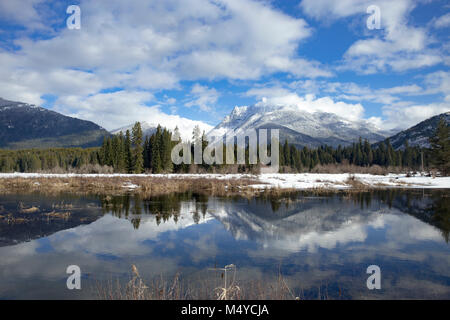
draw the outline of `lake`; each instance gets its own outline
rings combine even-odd
[[[450,299],[450,193],[446,190],[405,190],[394,189],[363,192],[334,192],[326,193],[300,192],[271,196],[264,193],[256,197],[219,197],[190,193],[145,197],[135,194],[120,195],[18,194],[0,196],[0,299],[77,299],[108,298],[104,293],[120,286],[124,290],[133,276],[132,265],[137,267],[141,279],[151,287],[165,284],[168,289],[178,276],[184,293],[177,297],[200,298],[215,298],[215,288],[224,283],[224,272],[218,268],[233,264],[236,268],[227,271],[228,281],[234,280],[243,298],[357,299]],[[81,270],[81,290],[67,290],[68,265],[78,265]],[[379,266],[381,273],[381,289],[369,290],[366,283],[369,276],[366,269],[371,265]]]

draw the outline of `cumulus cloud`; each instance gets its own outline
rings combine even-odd
[[[428,74],[424,76],[424,81],[426,85],[426,93],[429,94],[435,94],[435,93],[447,95],[447,97],[450,93],[450,72],[448,71],[437,71]]]
[[[268,87],[256,87],[247,91],[245,95],[255,97],[261,100],[257,105],[275,105],[292,106],[301,110],[313,112],[323,112],[332,113],[351,121],[368,121],[376,127],[382,130],[390,130],[395,129],[399,130],[408,128],[426,119],[439,114],[450,111],[450,74],[441,70],[424,76],[422,87],[416,84],[374,89],[368,86],[362,86],[352,82],[302,81],[296,81],[286,84],[281,83]],[[443,100],[432,103],[418,104],[404,99],[413,96],[422,96],[432,94],[443,94]],[[382,116],[365,118],[364,102],[376,103],[381,104]],[[318,98],[308,92],[314,92],[323,96]]]
[[[207,86],[203,86],[197,83],[193,87],[191,91],[191,95],[192,95],[194,99],[184,104],[188,107],[197,106],[202,110],[205,111],[210,111],[212,106],[216,103],[219,97],[219,94],[216,89],[212,88],[208,88]]]
[[[198,0],[188,2],[176,0],[151,2],[138,0],[128,2],[125,7],[122,1],[103,2],[82,1],[83,27],[76,31],[63,29],[56,37],[44,40],[19,39],[17,43],[21,49],[11,56],[16,57],[13,66],[42,71],[58,69],[95,70],[107,77],[116,72],[122,85],[136,85],[135,72],[137,71],[138,85],[143,88],[164,88],[171,87],[179,80],[207,78],[255,79],[266,73],[282,71],[287,72],[295,67],[309,69],[313,76],[329,74],[320,70],[318,62],[311,63],[296,56],[296,50],[299,43],[310,35],[311,31],[303,19],[296,19],[282,13],[263,3],[250,0],[239,1],[231,0],[214,1]],[[293,70],[297,74],[302,73],[306,75],[307,71]],[[134,77],[126,77],[131,73]]]
[[[373,31],[374,36],[367,39],[357,40],[346,52],[344,58],[345,62],[341,69],[352,69],[362,73],[369,74],[391,70],[399,72],[412,69],[432,66],[444,62],[444,55],[437,49],[432,49],[428,46],[433,42],[426,29],[413,26],[407,23],[411,12],[416,6],[417,2],[412,0],[400,0],[394,1],[382,0],[375,3],[380,9],[381,17],[381,32]],[[324,0],[303,0],[300,5],[306,14],[317,19],[324,19],[326,22],[358,15],[362,17],[368,17],[366,11],[369,6],[375,4],[370,0],[346,0],[342,1]],[[360,23],[365,29],[365,21]]]
[[[444,15],[439,17],[439,18],[435,20],[433,24],[435,28],[441,28],[450,27],[450,13],[448,13]]]
[[[404,106],[400,105],[394,105],[384,106],[382,109],[382,113],[386,120],[383,122],[383,126],[387,129],[395,129],[399,128],[401,129],[410,127],[424,120],[439,114],[450,111],[450,102],[446,101],[448,102],[425,104],[421,104],[423,105],[416,104]]]
[[[21,25],[31,29],[36,28],[44,28],[44,26],[40,12],[38,12],[37,7],[42,4],[45,0],[24,0],[20,1],[0,1],[0,17],[4,21],[15,24]]]
[[[246,95],[255,96],[262,100],[255,105],[260,106],[270,105],[292,107],[296,109],[313,113],[316,112],[321,112],[332,113],[351,121],[358,121],[362,119],[364,114],[364,107],[360,104],[350,104],[340,101],[335,102],[334,100],[329,97],[325,97],[317,98],[313,95],[309,94],[304,96],[300,96],[294,92],[289,93],[282,89],[270,88],[269,90],[259,89],[249,90]]]
[[[95,119],[96,123],[109,130],[117,129],[125,124],[129,124],[135,121],[143,121],[154,125],[161,124],[172,131],[177,125],[184,140],[189,139],[194,128],[197,124],[202,130],[209,131],[213,127],[203,122],[191,120],[175,115],[169,115],[161,111],[159,105],[154,105],[148,106],[148,102],[154,100],[153,95],[147,92],[141,91],[127,91],[123,90],[115,92],[94,94],[87,97],[81,97],[75,95],[60,97],[56,103],[58,111],[71,116],[83,119]]]
[[[316,79],[333,76],[335,72],[319,62],[299,56],[299,46],[312,36],[313,30],[304,19],[283,13],[269,2],[252,0],[171,0],[95,1],[81,0],[80,5],[82,12],[82,26],[81,30],[53,29],[42,37],[28,37],[26,33],[14,38],[14,50],[0,49],[0,97],[44,105],[46,94],[57,97],[54,108],[67,114],[102,123],[106,128],[116,128],[149,116],[148,110],[152,108],[162,121],[169,116],[159,109],[159,104],[170,104],[172,114],[180,107],[198,107],[201,112],[209,112],[217,102],[220,93],[209,84],[204,85],[203,80],[259,80],[272,75],[283,73],[298,80],[296,84],[319,96],[330,96],[332,108],[340,101],[350,102],[351,107],[367,101],[390,105],[401,105],[401,96],[411,96],[434,91],[438,93],[447,92],[444,101],[448,102],[447,75],[444,71],[426,77],[427,86],[408,84],[386,89],[374,90],[354,83],[342,84],[322,82]],[[390,68],[397,71],[438,64],[443,58],[439,50],[428,48],[432,39],[425,28],[418,28],[409,24],[408,16],[415,7],[414,0],[382,1],[377,2],[381,9],[383,30],[373,37],[356,41],[345,53],[345,67],[367,73],[377,72]],[[40,0],[6,1],[0,3],[0,17],[30,30],[42,27],[51,29],[54,24],[43,26],[43,21],[52,22],[56,14],[61,25],[67,16],[61,3],[52,8]],[[362,14],[364,20],[370,0],[303,0],[300,6],[309,17],[324,20],[335,20]],[[309,103],[305,97],[289,95],[296,90],[294,83],[292,88],[277,89],[278,93],[266,94],[268,98],[278,96],[290,103]],[[185,98],[166,97],[162,99],[155,99],[162,90],[184,90],[192,88]],[[125,105],[134,106],[131,114],[126,108],[112,107],[113,112],[103,114],[105,105],[116,106],[125,104],[121,97],[132,99]],[[313,99],[315,108],[327,109],[319,99]],[[436,20],[434,26],[445,26],[445,15]],[[265,95],[252,89],[247,96],[261,97]],[[363,111],[359,111],[349,117],[361,117]],[[202,82],[192,87],[187,81]],[[104,93],[112,91],[120,92],[113,94]],[[41,14],[44,5],[46,14]]]
[[[106,96],[101,93],[112,88],[119,88],[129,92],[145,90],[153,94],[160,90],[182,88],[181,82],[185,80],[194,81],[205,79],[213,80],[218,79],[256,79],[277,72],[284,72],[299,77],[314,77],[331,76],[330,72],[317,61],[309,61],[298,56],[297,50],[300,43],[311,36],[312,32],[305,20],[290,16],[273,7],[270,3],[251,0],[194,0],[190,1],[178,0],[136,0],[124,2],[119,0],[103,1],[81,0],[80,4],[82,16],[81,30],[53,29],[43,38],[20,37],[13,40],[17,49],[10,51],[0,50],[0,96],[9,99],[42,104],[44,95],[59,96],[57,110],[74,109],[74,104],[66,105],[62,104],[76,100],[84,104]],[[27,28],[33,28],[42,22],[42,16],[37,8],[42,4],[40,0],[13,1],[7,0],[0,3],[0,14],[15,17],[15,22]],[[105,126],[110,127],[123,118],[121,126],[130,118],[124,109],[100,116]],[[199,95],[196,102],[204,112],[208,109],[208,105],[216,101],[211,88],[206,96],[200,92],[191,92]],[[97,121],[99,116],[94,110],[102,111],[102,106],[91,105],[88,113],[85,108],[71,114]],[[46,7],[47,16],[55,16],[54,8]],[[64,22],[66,10],[62,10],[59,22]]]

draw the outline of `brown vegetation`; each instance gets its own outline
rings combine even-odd
[[[136,266],[132,264],[131,281],[124,283],[118,280],[97,282],[94,290],[98,299],[107,300],[298,300],[301,298],[295,295],[289,287],[280,271],[274,281],[240,281],[236,279],[236,269],[219,268],[209,270],[213,272],[210,277],[201,276],[203,277],[197,281],[184,281],[178,272],[171,281],[166,281],[163,276],[157,277],[150,281],[143,281]],[[228,269],[228,281],[225,275]]]
[[[336,164],[318,165],[314,167],[311,171],[311,173],[339,174],[345,173],[356,174],[364,174],[383,175],[387,175],[390,173],[400,173],[407,172],[407,169],[399,167],[382,167],[378,165],[366,166],[358,166],[346,163],[342,164]]]
[[[148,195],[154,195],[186,192],[190,191],[212,195],[231,195],[236,194],[247,195],[245,194],[253,195],[260,192],[260,191],[249,186],[253,184],[262,184],[251,177],[245,177],[237,179],[224,179],[192,177],[144,177],[140,176],[130,177],[124,177],[117,176],[113,177],[48,177],[26,178],[4,178],[0,180],[0,193],[31,192],[57,193],[60,192],[72,192],[82,194],[88,193],[105,194],[121,194],[131,192],[142,193]]]

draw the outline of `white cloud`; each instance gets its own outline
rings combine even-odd
[[[424,88],[415,84],[399,86],[388,88],[373,89],[369,87],[364,87],[355,83],[325,82],[327,81],[312,82],[296,81],[284,86],[280,84],[269,87],[255,87],[246,92],[246,96],[253,96],[261,100],[257,105],[275,105],[292,106],[301,110],[313,112],[322,112],[333,113],[345,119],[352,121],[368,121],[381,130],[405,129],[433,116],[450,111],[449,94],[450,78],[447,72],[435,72],[424,77]],[[443,101],[425,104],[418,104],[404,100],[404,97],[426,95],[440,93],[445,94]],[[382,103],[382,117],[373,117],[365,118],[365,109],[362,102]],[[325,96],[318,98],[311,94],[299,95],[298,92],[318,92]],[[359,103],[353,104],[344,101],[354,101]],[[302,91],[304,84],[307,88]]]
[[[450,94],[450,72],[440,70],[412,78],[411,80],[398,86],[374,89],[367,85],[363,85],[353,82],[332,82],[321,80],[299,80],[286,83],[279,83],[269,88],[255,88],[250,90],[250,92],[261,90],[271,90],[279,94],[294,91],[304,93],[313,93],[317,95],[331,94],[335,99],[341,99],[351,101],[380,103],[381,104],[411,105],[414,103],[407,100],[411,97],[414,97],[437,94],[442,96],[444,101],[446,96]],[[440,102],[437,98],[435,102]]]
[[[256,96],[262,100],[255,105],[262,106],[266,105],[285,106],[290,106],[297,109],[313,113],[316,112],[321,112],[332,113],[349,120],[354,121],[358,121],[363,118],[364,110],[363,106],[360,104],[350,104],[340,101],[335,102],[334,100],[329,97],[315,98],[314,95],[309,94],[302,97],[294,93],[287,93],[286,91],[274,88],[270,88],[267,90],[261,89],[248,90],[247,95],[252,96]]]
[[[89,112],[82,108],[77,112],[70,113],[95,121],[111,115],[99,115],[103,107],[92,104],[98,98],[106,96],[100,93],[111,88],[120,88],[127,92],[147,90],[152,94],[162,89],[181,89],[181,81],[208,79],[256,79],[278,72],[286,72],[298,77],[319,77],[332,75],[317,62],[300,58],[297,54],[298,45],[311,35],[311,29],[303,19],[290,16],[273,7],[270,3],[251,0],[168,0],[98,1],[80,0],[82,22],[80,30],[51,30],[45,39],[21,37],[13,41],[20,49],[16,51],[0,51],[0,96],[7,99],[43,104],[42,95],[49,94],[59,97],[57,104],[78,101],[89,105]],[[16,22],[31,28],[41,22],[42,17],[35,11],[41,0],[29,0],[21,2],[7,0],[1,2],[2,14],[9,14],[17,18]],[[130,115],[123,109],[118,109],[114,119],[103,120],[105,126],[109,127],[123,119],[120,125],[126,125]],[[215,100],[214,93],[210,90],[207,97],[198,97],[197,104],[205,111]],[[75,104],[65,105],[56,105],[57,110],[75,109]],[[56,15],[55,8],[47,7],[48,16]],[[64,9],[61,14],[64,20],[66,16]],[[135,113],[136,121],[142,115]]]
[[[383,116],[387,119],[383,121],[383,127],[386,129],[394,129],[399,128],[401,129],[408,128],[415,125],[424,120],[439,114],[450,111],[450,102],[446,102],[417,105],[418,104],[405,106],[399,105],[394,105],[384,106],[382,109]]]
[[[44,0],[23,0],[19,1],[0,1],[0,18],[4,21],[12,23],[19,24],[28,28],[39,28],[39,29],[44,27],[43,23],[41,19],[41,15],[36,8],[36,7],[44,2]]]
[[[139,91],[119,91],[110,93],[101,93],[89,96],[85,98],[77,96],[67,96],[59,98],[55,105],[61,106],[56,110],[74,117],[88,120],[95,119],[96,123],[109,130],[113,130],[136,121],[144,121],[155,125],[159,124],[173,130],[178,126],[183,139],[189,139],[193,130],[194,126],[199,125],[202,130],[209,131],[213,127],[200,121],[195,121],[181,117],[177,115],[169,115],[161,111],[159,105],[150,106],[146,105],[155,98],[150,93]]]
[[[434,27],[437,28],[441,28],[450,27],[450,13],[448,13],[440,17],[434,21]]]
[[[207,86],[203,86],[197,83],[193,87],[191,91],[191,95],[195,98],[184,105],[188,107],[197,106],[203,111],[210,111],[212,106],[216,103],[219,97],[219,93],[213,88],[208,88]]]
[[[382,32],[372,31],[374,37],[356,41],[347,51],[344,56],[345,63],[340,69],[344,70],[351,69],[366,74],[370,74],[389,70],[402,71],[436,65],[444,61],[444,55],[437,49],[430,49],[428,45],[432,42],[432,38],[426,29],[408,25],[408,16],[416,6],[416,1],[410,0],[380,0],[375,3],[371,0],[344,0],[340,1],[328,0],[303,0],[300,5],[306,14],[317,19],[322,19],[329,22],[338,19],[361,15],[361,28],[365,28],[365,20],[369,15],[365,12],[369,6],[374,4],[380,7]]]
[[[416,96],[424,94],[428,94],[428,88],[427,91],[417,84],[408,84],[387,88],[372,89],[368,86],[363,86],[353,82],[334,82],[310,80],[301,80],[288,83],[278,83],[271,87],[256,87],[247,91],[246,95],[253,96],[262,97],[266,95],[271,96],[284,96],[288,95],[294,91],[298,93],[321,95],[329,94],[338,100],[342,100],[362,102],[371,102],[385,104],[398,103],[406,96]]]
[[[61,30],[45,39],[19,38],[14,43],[21,48],[17,51],[0,50],[0,96],[7,99],[43,104],[43,94],[57,95],[56,110],[98,122],[108,128],[123,126],[147,116],[148,104],[152,103],[163,121],[168,115],[159,109],[158,104],[171,104],[171,113],[176,112],[177,106],[170,96],[158,101],[154,97],[158,91],[165,89],[181,90],[184,80],[196,81],[202,79],[254,80],[279,72],[287,73],[292,76],[311,78],[332,76],[332,72],[318,62],[301,58],[297,52],[298,46],[312,35],[312,30],[304,20],[285,14],[266,1],[242,0],[174,0],[92,1],[82,0],[80,4],[82,11],[82,30]],[[428,49],[431,39],[427,30],[409,25],[408,15],[415,7],[413,0],[383,1],[377,3],[381,8],[383,32],[372,38],[357,41],[346,51],[346,67],[369,73],[391,68],[398,71],[437,64],[443,59],[438,49]],[[336,104],[343,100],[358,103],[365,101],[405,107],[413,105],[402,100],[401,96],[412,96],[427,93],[443,93],[448,100],[448,73],[441,71],[425,77],[424,87],[412,84],[377,90],[352,83],[329,83],[308,79],[293,82],[292,87],[278,89],[277,93],[267,93],[268,98],[297,103],[305,103],[300,96],[290,94],[302,85],[306,92],[329,97],[330,101],[315,102],[315,108],[329,109],[323,104]],[[373,2],[366,0],[302,0],[301,6],[305,13],[316,19],[333,20],[358,15],[365,19],[367,6]],[[0,2],[1,16],[9,15],[27,28],[35,28],[43,21],[38,9],[44,4],[39,0],[11,1]],[[217,103],[219,93],[209,85],[196,84],[185,106],[197,106],[205,112]],[[125,105],[136,106],[132,114],[125,108],[115,108],[114,112],[103,114],[105,105]],[[249,96],[264,97],[255,90],[269,90],[256,88],[248,92]],[[112,88],[122,88],[121,94],[104,94]],[[111,101],[122,96],[132,99],[128,104],[125,100]]]
[[[450,72],[446,71],[438,71],[425,75],[424,81],[426,85],[426,94],[440,93],[445,95],[449,95],[450,93]]]

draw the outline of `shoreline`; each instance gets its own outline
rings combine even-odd
[[[0,173],[0,193],[7,193],[21,191],[58,192],[71,192],[122,193],[131,192],[151,194],[162,194],[188,191],[206,193],[217,195],[254,195],[262,192],[279,193],[299,191],[337,191],[341,190],[352,191],[379,189],[450,189],[450,177],[432,177],[420,175],[408,176],[404,174],[373,175],[369,174],[322,174],[312,173],[290,174],[262,174],[258,175],[246,174],[68,174],[22,173]]]

